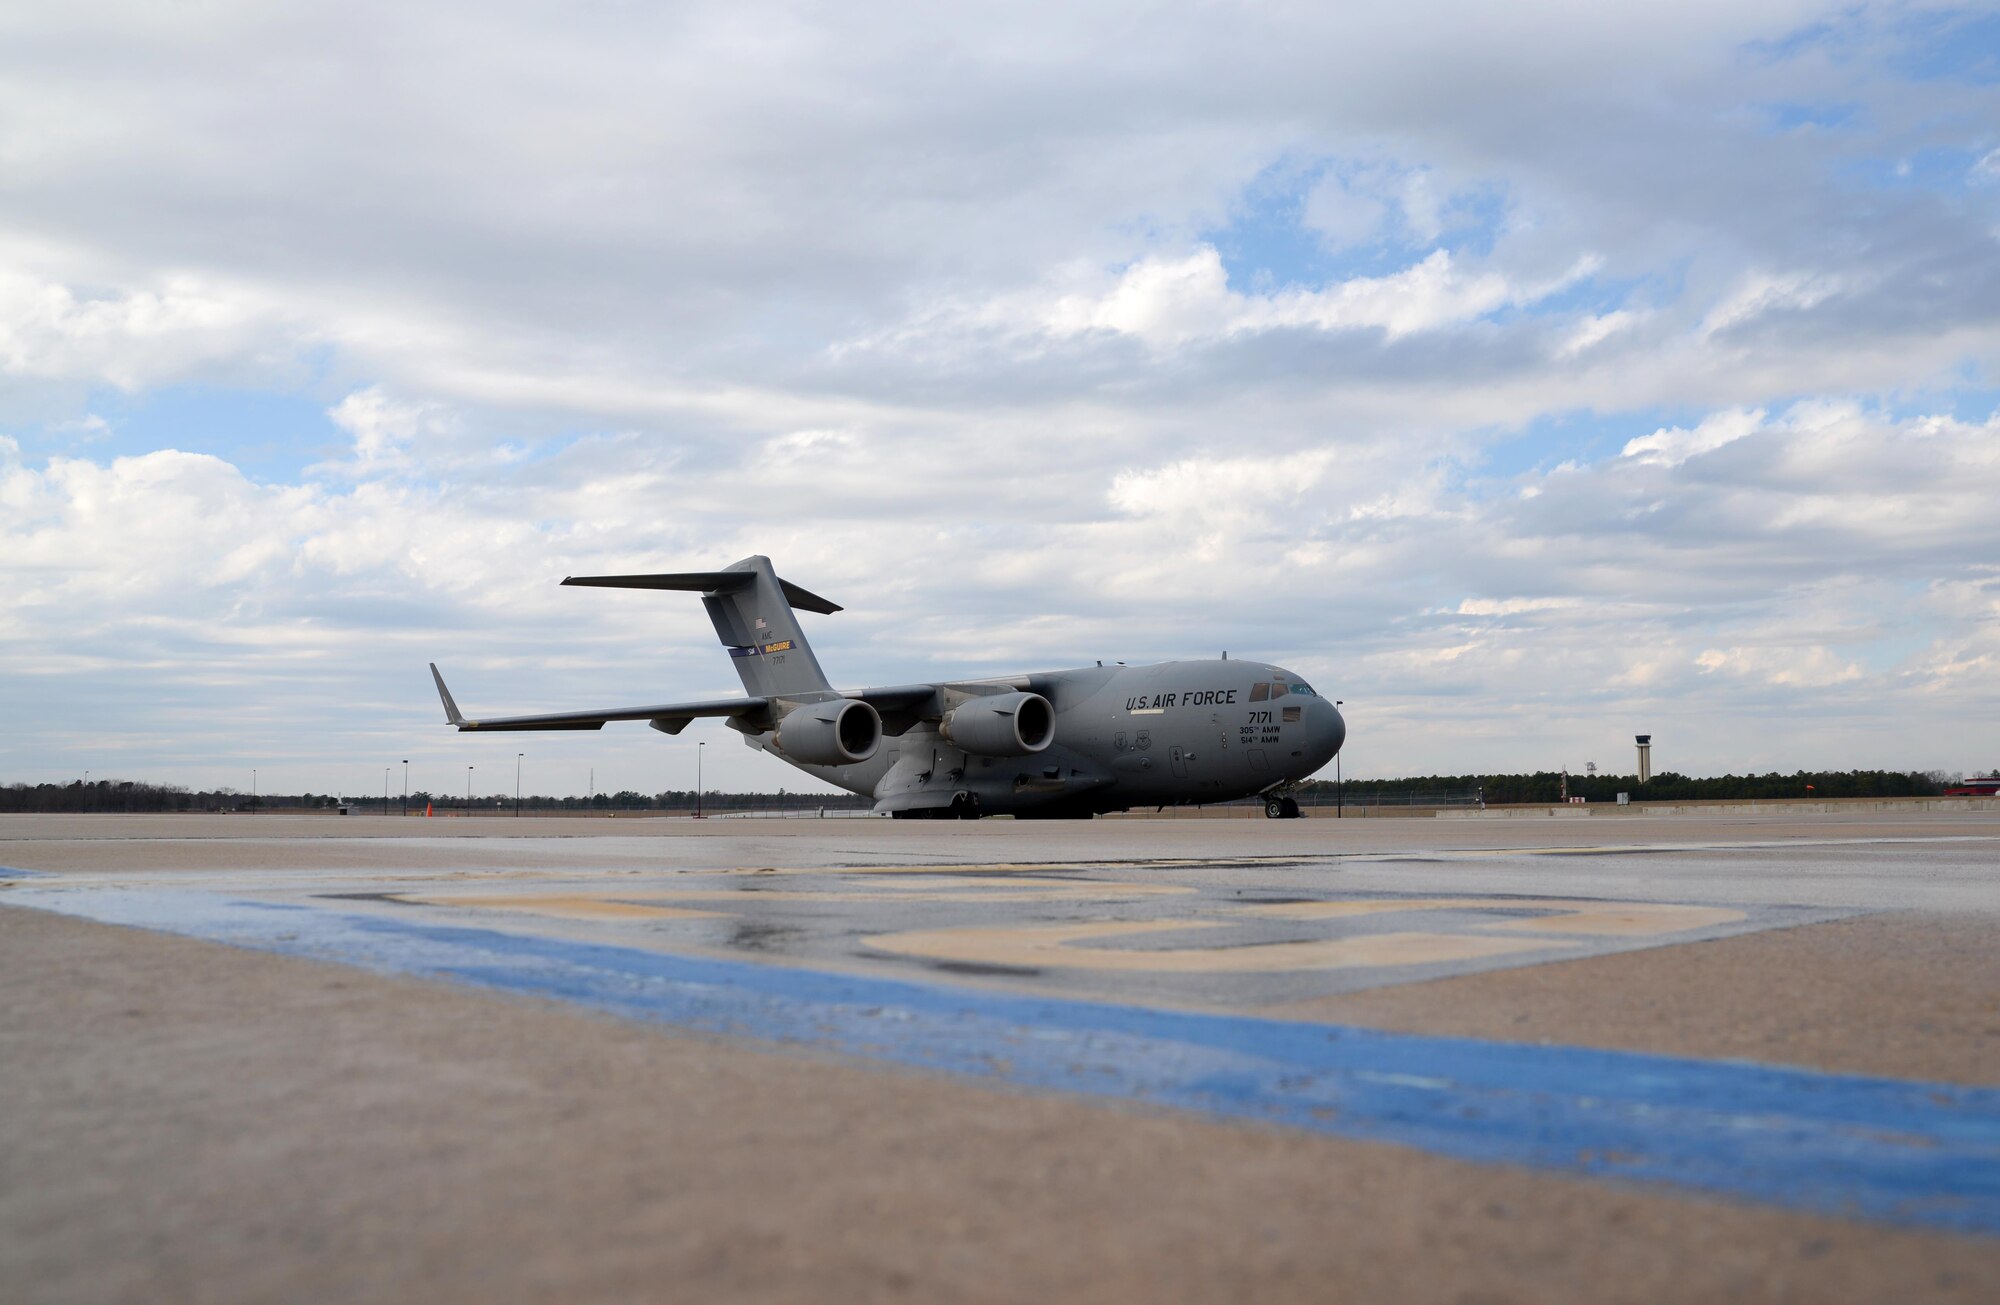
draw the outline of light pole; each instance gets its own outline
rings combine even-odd
[[[702,759],[706,741],[697,743],[697,768],[696,809],[695,818],[703,818],[702,795]]]
[[[1337,818],[1344,818],[1344,790],[1341,777],[1341,768],[1340,753],[1336,751],[1336,810]],[[1344,704],[1344,700],[1336,700],[1336,708]]]
[[[515,817],[520,818],[521,763],[524,753],[517,752],[517,777],[515,811]]]
[[[467,781],[467,797],[466,802],[467,810],[470,811],[471,807],[471,793],[472,773],[474,769],[474,765],[467,765],[468,776]]]
[[[258,805],[257,796],[257,771],[253,767],[253,790],[251,808],[253,815],[257,812]]]
[[[408,812],[408,759],[402,759],[403,771],[403,788],[402,815],[407,818]]]
[[[384,767],[384,774],[383,799],[383,811],[386,817],[387,805],[387,799],[389,788],[389,779],[392,767]]]

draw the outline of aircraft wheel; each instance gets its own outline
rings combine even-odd
[[[1265,808],[1265,814],[1267,818],[1274,819],[1286,818],[1285,800],[1277,797],[1272,797],[1266,799]]]
[[[1282,818],[1289,819],[1300,818],[1302,814],[1298,802],[1295,797],[1287,796],[1281,799],[1283,808]]]

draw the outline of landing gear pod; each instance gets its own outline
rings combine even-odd
[[[868,760],[876,750],[882,734],[881,718],[874,707],[859,700],[834,700],[798,707],[783,718],[776,733],[777,748],[790,760],[815,765],[846,765]]]
[[[973,698],[942,717],[939,733],[953,746],[969,754],[999,757],[1021,756],[1041,752],[1049,746],[1054,736],[1054,711],[1047,699],[1036,693],[1018,692]]]

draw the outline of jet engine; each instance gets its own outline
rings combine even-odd
[[[882,720],[874,707],[862,701],[839,699],[799,706],[782,718],[776,733],[776,745],[787,758],[808,764],[833,766],[862,762],[874,755],[882,734]]]
[[[972,698],[948,713],[940,721],[940,734],[953,746],[969,754],[998,757],[1021,756],[1040,752],[1048,747],[1054,736],[1054,711],[1046,697],[1025,691]]]

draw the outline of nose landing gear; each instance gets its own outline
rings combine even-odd
[[[1274,796],[1267,797],[1265,804],[1265,814],[1268,819],[1294,819],[1302,817],[1297,800],[1290,796]]]

